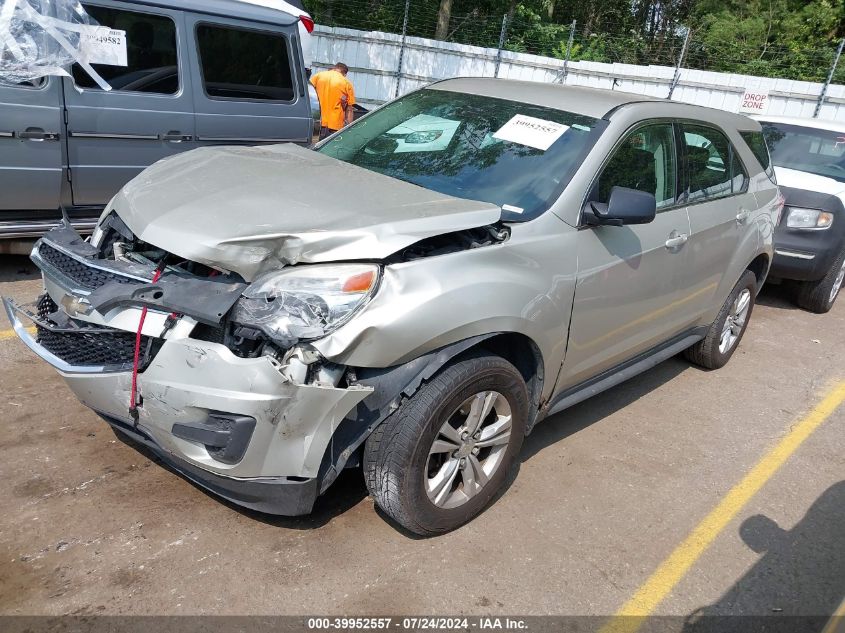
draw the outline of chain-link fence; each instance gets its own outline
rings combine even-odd
[[[677,62],[687,33],[682,27],[645,34],[622,21],[585,24],[574,22],[556,23],[545,20],[537,13],[517,5],[511,12],[493,14],[479,9],[466,13],[451,13],[448,25],[441,25],[438,19],[440,0],[407,1],[345,0],[340,4],[331,0],[312,0],[306,3],[319,24],[363,30],[378,30],[399,33],[407,23],[407,35],[486,47],[496,47],[505,21],[504,50],[565,59],[568,51],[571,61],[615,62],[642,65],[673,65]],[[685,61],[686,68],[818,82],[825,80],[836,56],[838,42],[824,47],[805,47],[783,44],[762,43],[747,39],[720,40],[709,33],[700,35],[692,31]],[[834,77],[835,83],[845,82],[845,68],[839,68]],[[573,46],[567,47],[571,36]]]
[[[505,14],[495,14],[481,7],[465,13],[451,13],[447,24],[442,20],[440,0],[405,1],[349,0],[339,3],[328,0],[312,0],[305,4],[320,25],[370,31],[377,30],[385,32],[545,57],[565,62],[557,80],[566,75],[566,66],[572,62],[596,62],[670,67],[824,83],[825,87],[820,91],[817,112],[825,98],[828,83],[845,83],[845,65],[838,64],[841,47],[836,43],[823,47],[804,47],[782,44],[762,44],[742,39],[722,40],[713,37],[712,32],[699,33],[681,27],[650,32],[632,28],[623,22],[581,23],[574,20],[567,23],[552,22],[518,4]]]

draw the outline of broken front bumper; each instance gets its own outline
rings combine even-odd
[[[309,513],[318,493],[321,462],[335,430],[347,414],[373,390],[367,387],[337,388],[315,384],[294,384],[282,375],[279,363],[269,357],[245,359],[235,356],[225,345],[188,338],[161,339],[161,346],[137,380],[141,401],[136,422],[129,413],[131,371],[104,365],[75,365],[47,349],[28,329],[28,320],[38,325],[41,338],[49,324],[4,298],[5,310],[17,334],[26,345],[56,369],[80,400],[107,420],[117,430],[147,446],[179,472],[209,490],[240,505],[272,514],[294,515]]]

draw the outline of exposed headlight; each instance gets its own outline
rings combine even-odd
[[[788,207],[787,223],[787,227],[791,228],[806,229],[827,229],[832,225],[834,214],[818,210],[792,207]]]
[[[266,274],[253,281],[236,305],[231,319],[240,324],[259,328],[272,338],[283,341],[317,339],[333,331],[348,320],[369,301],[377,288],[380,272],[379,266],[366,264],[344,264],[340,265],[304,265]]]

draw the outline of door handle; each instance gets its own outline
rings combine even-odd
[[[45,132],[42,128],[34,127],[30,127],[23,131],[18,133],[18,137],[22,139],[37,141],[52,140],[59,140],[59,133],[51,133]]]
[[[670,236],[665,243],[666,248],[671,250],[676,249],[684,245],[688,241],[689,237],[687,234],[677,234],[676,235],[674,231]]]
[[[751,213],[750,211],[745,209],[741,209],[739,213],[737,214],[736,218],[737,224],[742,225],[746,223]]]
[[[184,134],[178,131],[171,131],[167,133],[162,135],[161,139],[165,141],[173,142],[177,143],[185,141],[189,141],[193,140],[193,136]]]

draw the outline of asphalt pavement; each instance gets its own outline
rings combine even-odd
[[[620,612],[682,616],[685,622],[698,615],[829,615],[842,605],[845,590],[845,406],[837,406],[845,375],[845,299],[829,315],[811,315],[792,306],[785,288],[764,289],[740,348],[726,368],[708,373],[677,358],[542,423],[525,442],[518,474],[501,497],[472,523],[452,533],[432,539],[415,539],[376,511],[358,471],[347,471],[319,502],[312,516],[293,519],[260,515],[219,501],[119,440],[97,416],[78,403],[58,375],[0,325],[0,593],[0,614],[56,615],[313,614],[340,615],[612,615]],[[31,301],[40,291],[40,282],[25,257],[4,257],[0,263],[0,294]]]

